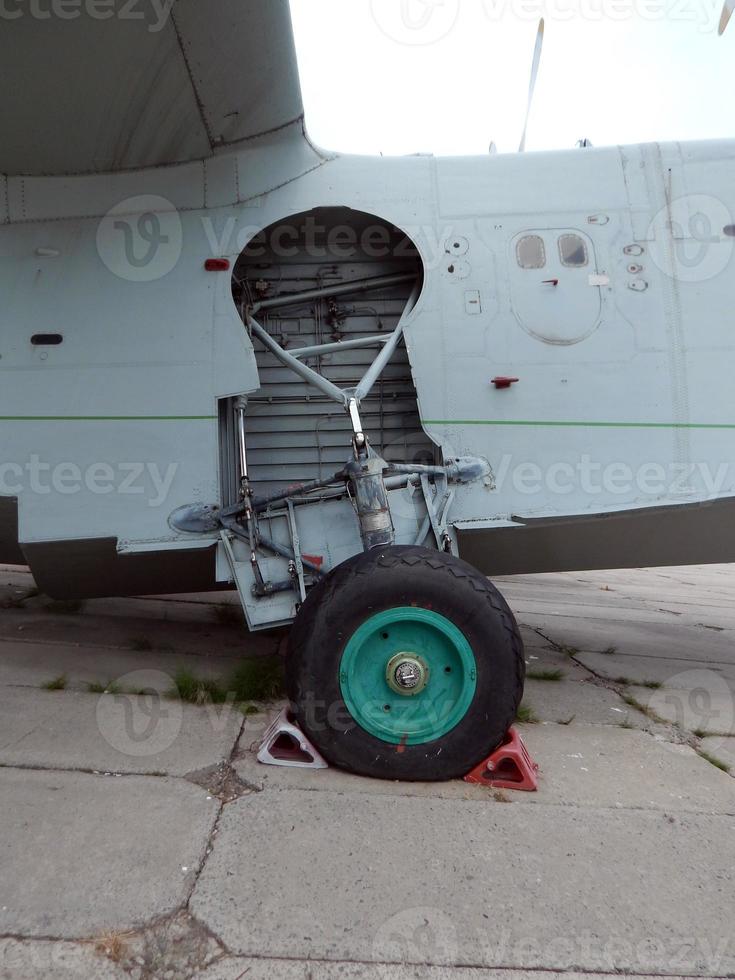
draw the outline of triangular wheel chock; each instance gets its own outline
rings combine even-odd
[[[532,792],[538,790],[538,765],[532,760],[519,732],[513,726],[509,731],[503,743],[492,755],[464,777],[466,782],[499,789],[508,789]]]
[[[288,708],[284,708],[275,719],[265,734],[258,751],[257,758],[260,763],[277,766],[316,769],[327,769],[328,764],[296,724],[293,716]]]

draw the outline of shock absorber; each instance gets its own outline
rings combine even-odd
[[[383,473],[385,464],[382,459],[375,457],[355,459],[346,468],[360,525],[361,535],[365,551],[393,544],[395,535]]]
[[[349,412],[353,428],[353,445],[355,458],[345,467],[345,474],[349,481],[360,526],[361,535],[365,552],[378,547],[388,546],[394,543],[395,535],[384,477],[385,464],[383,460],[370,454],[368,441],[363,431],[356,399],[350,399]]]

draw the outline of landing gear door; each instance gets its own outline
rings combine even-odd
[[[569,345],[583,340],[595,331],[600,322],[602,305],[600,288],[601,284],[593,242],[587,236],[574,229],[546,230],[526,231],[516,236],[511,243],[510,266],[511,298],[514,315],[525,331],[537,339],[550,344]]]

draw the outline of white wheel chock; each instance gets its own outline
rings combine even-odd
[[[293,721],[293,717],[288,708],[284,708],[275,719],[263,737],[257,756],[259,762],[268,765],[314,769],[326,769],[329,765]]]

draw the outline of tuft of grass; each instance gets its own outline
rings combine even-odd
[[[172,697],[177,697],[186,702],[199,705],[208,703],[219,704],[224,703],[227,699],[227,693],[215,679],[200,679],[187,668],[179,668],[174,678],[175,687],[170,693]]]
[[[242,711],[247,715],[257,714],[261,709],[251,702],[271,702],[284,696],[284,665],[282,659],[276,656],[246,658],[237,666],[227,684],[213,679],[203,679],[196,676],[190,669],[183,667],[178,670],[174,678],[175,686],[169,694],[189,703],[198,704],[210,703],[219,704],[231,700],[235,703],[247,705]]]
[[[643,704],[631,694],[620,694],[621,698],[628,706],[637,710],[643,714],[652,721],[659,724],[667,725],[671,723],[659,715],[651,708]]]
[[[623,694],[621,696],[623,700],[628,706],[633,708],[646,714],[648,709],[631,694]]]
[[[146,637],[140,636],[130,638],[130,646],[132,650],[139,652],[153,651],[153,643]]]
[[[618,676],[620,677],[613,678],[612,681],[623,686],[629,686],[633,684],[633,681],[629,677],[625,676]]]
[[[559,669],[548,669],[546,670],[532,670],[526,672],[526,678],[532,680],[551,682],[558,682],[563,680],[565,676],[564,672]]]
[[[241,625],[243,621],[242,611],[240,607],[229,603],[221,603],[213,607],[212,611],[212,615],[215,620],[222,625]]]
[[[246,717],[250,717],[261,713],[262,709],[258,706],[251,704],[246,705],[242,705],[241,708],[242,712]]]
[[[607,656],[614,656],[618,653],[618,649],[614,646],[611,646],[601,651],[601,654]]]
[[[235,701],[245,701],[266,702],[275,700],[284,696],[284,668],[283,661],[274,655],[255,658],[249,658],[242,661],[235,670],[232,679],[232,689],[235,694]]]
[[[635,726],[627,720],[620,722],[619,727],[626,730],[634,730]]]
[[[698,755],[715,767],[728,774],[731,772],[731,767],[726,763],[715,756],[700,748],[696,750]]]
[[[576,657],[580,652],[579,648],[574,647],[570,646],[563,646],[560,648],[560,652],[565,654],[570,658]]]
[[[66,675],[61,675],[53,679],[42,684],[41,686],[43,690],[52,691],[61,691],[66,689],[68,680]]]
[[[530,705],[524,702],[519,706],[516,719],[519,723],[531,724],[535,724],[539,723],[539,719]]]
[[[652,690],[657,690],[662,688],[663,684],[657,681],[645,681],[639,683],[639,686]]]
[[[114,963],[119,963],[128,956],[128,945],[127,940],[133,935],[130,933],[122,933],[111,931],[102,934],[94,941],[94,948],[97,953],[106,957]]]
[[[50,613],[60,615],[72,615],[80,613],[84,607],[84,602],[77,600],[49,600],[44,603],[43,608]]]

